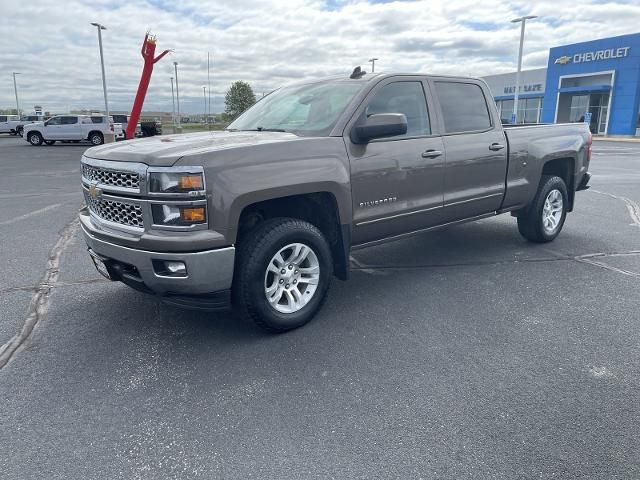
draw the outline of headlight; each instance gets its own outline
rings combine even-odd
[[[178,193],[199,192],[204,190],[203,173],[157,172],[151,172],[149,176],[149,191],[155,193]]]
[[[203,205],[189,205],[185,206],[162,204],[153,204],[152,209],[154,224],[166,226],[188,226],[206,223],[206,207]]]

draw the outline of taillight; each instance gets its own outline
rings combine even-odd
[[[587,161],[589,161],[590,162],[592,154],[592,147],[593,137],[591,132],[588,133],[587,142],[588,147],[587,154]]]

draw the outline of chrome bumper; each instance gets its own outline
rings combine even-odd
[[[102,258],[128,266],[135,267],[135,273],[146,288],[152,292],[160,295],[177,294],[194,295],[207,294],[230,289],[233,277],[235,250],[234,246],[212,250],[188,253],[169,253],[155,252],[130,248],[111,243],[97,238],[81,223],[83,235],[89,248]],[[187,275],[183,277],[179,277],[159,275],[154,269],[153,260],[159,260],[180,261],[186,263]],[[185,236],[185,241],[188,241],[188,232]]]

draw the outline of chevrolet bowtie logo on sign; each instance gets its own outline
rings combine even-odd
[[[95,199],[96,198],[102,195],[102,189],[98,188],[96,184],[91,184],[89,188],[89,193],[91,197]]]
[[[554,64],[558,64],[563,65],[570,63],[572,59],[572,57],[568,56],[561,56],[555,60]]]

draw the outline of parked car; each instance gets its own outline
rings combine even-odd
[[[44,122],[37,122],[30,124],[24,126],[23,138],[31,144],[35,146],[44,144],[51,145],[58,141],[69,142],[87,140],[94,145],[101,145],[104,141],[105,134],[113,133],[113,123],[103,115],[57,115]]]
[[[123,134],[122,139],[126,139],[126,132],[130,116],[121,114],[116,114],[112,116],[115,123],[120,123],[122,126]],[[143,134],[140,121],[136,125],[135,133],[135,137],[138,138],[143,136]]]
[[[577,191],[588,188],[592,137],[586,124],[542,125],[503,128],[489,88],[482,80],[449,76],[380,74],[363,76],[355,73],[350,77],[302,83],[277,90],[247,110],[224,131],[174,135],[123,145],[110,145],[88,149],[81,160],[82,183],[87,206],[79,214],[83,234],[97,269],[104,275],[178,306],[214,310],[233,304],[265,330],[279,333],[308,323],[322,305],[333,276],[348,279],[351,251],[442,227],[508,213],[517,218],[518,230],[526,240],[540,243],[553,241],[562,229],[567,213],[573,210]]]
[[[125,132],[121,123],[113,123],[113,129],[116,142],[118,140],[124,140],[125,138]]]
[[[20,123],[20,117],[17,115],[0,115],[0,133],[9,133],[13,135],[17,135],[17,128]]]
[[[27,115],[22,117],[16,127],[16,134],[21,136],[23,135],[24,125],[33,123],[37,122],[41,122],[45,120],[43,116],[35,114],[37,115]]]
[[[141,122],[142,137],[149,137],[158,135],[162,135],[162,125],[160,121],[155,120],[153,121],[145,121]]]

